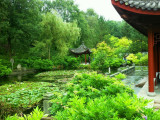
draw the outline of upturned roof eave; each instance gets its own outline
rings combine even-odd
[[[113,5],[118,7],[122,9],[124,9],[128,11],[140,14],[155,15],[160,15],[160,9],[159,7],[156,11],[153,9],[147,10],[150,8],[145,9],[141,9],[141,7],[138,8],[134,6],[131,7],[131,6],[127,4],[126,6],[126,3],[128,3],[123,1],[134,1],[132,0],[111,0],[111,1]]]
[[[124,5],[125,4],[121,4],[118,0],[117,3],[115,0],[111,0],[114,7],[122,18],[133,27],[138,30],[138,31],[146,36],[148,35],[148,30],[152,28],[157,27],[157,26],[160,27],[160,11],[150,11],[146,10],[146,11],[132,7]]]

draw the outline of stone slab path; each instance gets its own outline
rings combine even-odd
[[[155,110],[159,110],[160,108],[160,92],[157,91],[160,91],[160,84],[158,88],[158,89],[155,90],[156,94],[156,96],[152,97],[148,96],[147,94],[148,92],[148,77],[145,77],[146,80],[147,78],[147,81],[143,87],[142,88],[137,95],[139,99],[141,97],[145,99],[152,100],[148,105],[148,106],[146,107],[151,108],[155,107]]]

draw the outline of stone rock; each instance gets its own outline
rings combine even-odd
[[[147,79],[145,78],[141,80],[134,86],[139,87],[143,87],[147,81]]]
[[[121,72],[121,69],[119,67],[117,71],[120,72]]]
[[[17,67],[18,70],[21,70],[22,69],[21,64],[18,64]]]
[[[154,104],[154,106],[153,107],[157,109],[160,109],[160,104]]]
[[[156,104],[160,104],[160,100],[154,100],[155,105]]]
[[[42,117],[41,120],[55,120],[51,117]]]

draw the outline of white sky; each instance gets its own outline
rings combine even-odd
[[[79,9],[85,11],[89,8],[95,9],[93,10],[99,15],[103,15],[101,16],[105,17],[106,20],[114,20],[119,21],[123,20],[121,18],[114,8],[111,3],[111,0],[75,0],[75,2],[79,7]]]

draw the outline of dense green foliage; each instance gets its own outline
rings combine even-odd
[[[15,69],[17,65],[20,64],[21,64],[22,67],[30,68],[34,68],[33,69],[41,71],[46,70],[52,70],[53,68],[53,61],[48,59],[33,58],[31,59],[15,59],[14,67]]]
[[[93,9],[89,9],[85,12],[81,11],[75,4],[73,0],[57,0],[53,1],[43,0],[44,1],[38,0],[33,0],[28,2],[27,0],[22,1],[22,0],[11,1],[1,0],[0,5],[1,14],[0,25],[0,48],[1,54],[5,54],[7,52],[10,57],[20,55],[20,56],[28,56],[29,50],[32,55],[49,58],[57,53],[63,55],[67,53],[67,49],[71,47],[77,47],[83,40],[87,46],[91,48],[95,47],[97,43],[106,40],[105,35],[109,34],[116,37],[121,38],[125,36],[132,41],[130,52],[137,52],[142,50],[145,51],[147,50],[147,45],[145,37],[139,33],[125,22],[107,21],[101,16],[97,15]],[[141,41],[143,41],[142,44],[142,49],[141,46]],[[27,53],[24,55],[22,53]]]
[[[147,66],[148,64],[148,54],[136,53],[138,54],[129,54],[126,59],[132,63],[135,63],[136,65],[143,66]]]
[[[117,79],[121,80],[126,78],[126,75],[121,73],[120,73],[114,77],[118,78]]]
[[[118,55],[120,54],[115,52],[117,52],[117,49],[119,49],[119,47],[116,49],[115,47],[114,49],[108,46],[105,42],[100,42],[102,43],[97,44],[97,49],[93,49],[92,52],[93,50],[93,55],[94,59],[91,63],[91,67],[94,69],[97,69],[104,70],[109,67],[115,67],[113,68],[120,67],[120,65],[124,62],[122,58],[124,58]],[[125,52],[129,49],[127,49],[123,52]]]
[[[68,55],[70,55],[69,49],[78,47],[84,40],[85,45],[90,48],[94,48],[98,49],[98,45],[104,40],[110,50],[111,51],[98,50],[97,54],[94,54],[91,59],[91,60],[95,59],[92,63],[92,68],[97,69],[105,69],[108,67],[119,67],[123,63],[122,59],[126,53],[136,53],[142,51],[147,51],[147,45],[146,38],[130,26],[124,21],[117,21],[105,20],[104,16],[99,16],[93,9],[89,9],[85,12],[80,10],[73,0],[56,0],[52,1],[44,0],[34,0],[30,1],[26,0],[16,0],[11,1],[1,0],[0,3],[0,44],[0,58],[8,62],[9,63],[11,58],[15,59],[14,69],[18,64],[22,64],[22,67],[33,68],[40,70],[51,70],[53,65],[57,69],[74,69],[79,67],[78,64],[80,61],[80,59],[69,58]],[[11,64],[2,63],[2,65],[11,68]],[[142,58],[140,64],[147,64],[143,62],[147,58]],[[0,73],[2,76],[4,73]],[[104,54],[99,54],[102,52]],[[111,54],[107,54],[111,52]],[[46,61],[43,59],[47,59]]]
[[[3,85],[0,86],[0,108],[2,108],[4,109],[0,109],[0,119],[10,114],[10,115],[14,113],[19,113],[27,109],[28,108],[30,108],[37,104],[42,100],[43,96],[43,94],[52,90],[54,88],[46,87],[50,85],[50,83],[40,82],[33,82],[29,81],[31,82],[15,82],[11,84],[7,84]]]
[[[0,77],[5,76],[11,73],[11,66],[10,59],[14,58],[14,63],[13,70],[19,64],[26,68],[31,68],[42,71],[47,70],[87,68],[88,69],[105,70],[109,67],[117,68],[125,62],[123,58],[126,54],[131,53],[127,58],[129,64],[134,63],[138,65],[147,65],[148,60],[147,56],[139,53],[140,51],[147,52],[147,39],[124,21],[117,21],[105,20],[104,16],[99,16],[93,9],[89,9],[85,12],[80,10],[73,0],[1,0],[0,3]],[[148,115],[148,119],[158,120],[160,113],[149,109],[145,109],[147,102],[133,95],[133,90],[123,84],[120,80],[126,77],[121,73],[114,78],[105,77],[102,75],[95,73],[88,73],[85,71],[79,71],[85,74],[78,74],[79,72],[72,70],[70,71],[61,71],[47,72],[37,75],[38,80],[33,82],[17,82],[13,81],[12,84],[5,84],[0,86],[0,119],[9,114],[18,113],[37,104],[42,98],[44,93],[54,91],[54,94],[50,110],[56,119],[70,120],[110,119],[119,120],[117,119],[125,120],[142,119],[142,114]],[[93,53],[91,56],[91,65],[79,65],[84,58],[80,58],[70,57],[70,48],[77,48],[83,41],[88,48],[93,48]],[[17,115],[7,118],[7,120],[22,120],[26,119],[31,120],[41,119],[43,114],[37,107],[31,114],[23,117],[18,117]],[[72,81],[69,82],[62,87],[54,88],[57,87],[56,82],[66,83],[76,72],[76,74]],[[51,85],[55,87],[47,87],[52,84],[46,82],[47,80],[54,81],[54,83]]]
[[[34,112],[32,112],[28,115],[24,115],[24,117],[20,117],[16,114],[13,116],[9,116],[5,119],[8,120],[41,120],[42,116],[43,118],[44,113],[37,107],[32,111]]]
[[[73,80],[68,83],[64,91],[55,91],[54,94],[52,102],[52,106],[50,109],[51,113],[53,114],[56,119],[60,120],[75,119],[80,120],[84,119],[88,120],[93,119],[121,119],[125,120],[142,119],[142,114],[147,114],[145,109],[145,112],[143,111],[148,102],[138,98],[134,95],[133,94],[133,90],[123,84],[122,82],[115,78],[104,77],[103,75],[95,73],[85,73],[83,74],[77,74],[73,79]]]
[[[0,58],[0,77],[3,76],[10,74],[12,71],[9,67],[8,69],[6,65],[5,67],[2,63],[2,60]]]
[[[60,67],[60,69],[77,69],[78,68],[80,63],[80,59],[75,57],[69,56],[67,56],[62,58],[56,57],[52,59],[55,67]]]

